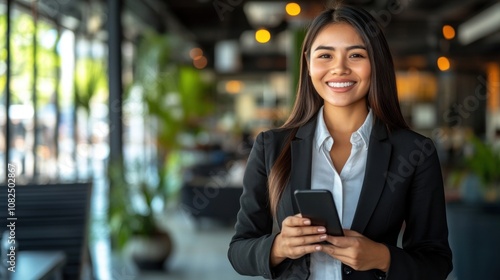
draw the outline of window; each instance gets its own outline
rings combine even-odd
[[[11,23],[11,38],[10,42],[11,74],[10,80],[11,102],[9,110],[11,125],[11,137],[10,162],[16,165],[18,172],[17,176],[18,180],[28,180],[34,176],[34,142],[35,144],[33,87],[34,81],[34,42],[33,37],[35,30],[33,18],[28,14],[23,12],[14,6],[12,10]]]

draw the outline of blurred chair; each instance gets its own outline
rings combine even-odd
[[[216,221],[226,225],[234,225],[240,205],[239,200],[242,193],[243,189],[241,184],[236,184],[229,179],[228,172],[225,165],[215,164],[208,164],[204,163],[192,167],[186,171],[183,180],[183,185],[181,189],[181,208],[194,218],[199,223],[203,217]]]
[[[81,279],[85,267],[91,267],[88,246],[88,228],[90,209],[90,197],[92,189],[92,183],[66,183],[64,184],[30,185],[19,185],[15,187],[16,201],[15,214],[16,220],[16,240],[19,244],[18,251],[63,251],[66,256],[66,263],[63,269],[63,279],[72,280]],[[0,194],[0,203],[2,211],[0,211],[0,219],[7,221],[8,214],[6,185],[3,185]]]
[[[198,185],[186,184],[182,187],[181,194],[181,205],[182,209],[187,211],[194,219],[198,221],[202,218],[208,218],[219,222],[223,224],[232,226],[236,221],[237,213],[240,207],[239,200],[243,190],[242,187],[231,186],[218,188],[212,187],[209,185]]]

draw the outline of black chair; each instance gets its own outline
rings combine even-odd
[[[92,189],[92,183],[71,183],[67,184],[27,185],[19,185],[15,187],[15,198],[16,236],[19,246],[18,250],[43,251],[64,251],[66,256],[66,263],[63,269],[63,279],[73,280],[80,279],[84,268],[90,260],[88,246],[88,227],[90,208],[90,197]],[[1,207],[0,216],[5,228],[8,215],[7,206],[7,188],[4,184],[0,193],[0,203]]]
[[[208,218],[229,226],[233,226],[236,221],[237,214],[239,210],[240,206],[239,200],[243,190],[243,187],[227,187],[213,188],[210,184],[202,185],[184,184],[181,190],[181,209],[190,214],[195,220],[200,221],[201,218]]]

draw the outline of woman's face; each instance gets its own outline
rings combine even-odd
[[[325,107],[330,105],[336,107],[354,107],[362,105],[366,106],[366,101],[365,97],[368,92],[370,85],[371,66],[365,44],[357,32],[350,24],[344,23],[333,23],[325,27],[318,34],[311,46],[308,67],[312,82],[316,90],[323,99],[325,103]]]

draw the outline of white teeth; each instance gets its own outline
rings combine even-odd
[[[328,86],[336,88],[340,88],[349,87],[355,84],[353,83],[355,82],[327,82]]]

